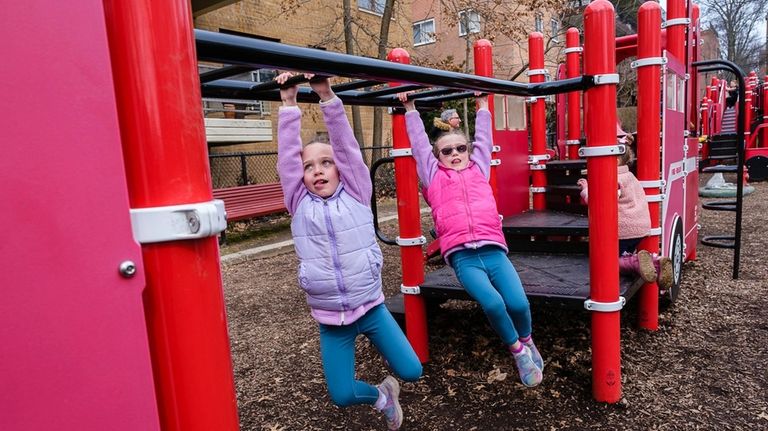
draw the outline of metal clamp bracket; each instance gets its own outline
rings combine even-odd
[[[648,234],[650,236],[660,236],[662,233],[662,228],[660,227],[656,227],[658,228],[653,228],[649,229]]]
[[[493,145],[492,148],[491,152],[494,153],[499,152],[501,151],[501,147],[498,145]]]
[[[422,236],[414,238],[402,238],[399,236],[397,236],[395,241],[398,246],[410,246],[421,245],[426,244],[426,237]]]
[[[546,191],[546,187],[538,187],[531,186],[529,189],[531,193],[545,193]]]
[[[660,180],[655,180],[639,181],[639,182],[644,189],[648,189],[649,188],[653,189],[658,188],[660,189],[666,186],[666,181],[662,179],[658,179]]]
[[[134,239],[141,244],[204,238],[216,235],[226,229],[226,214],[223,200],[213,200],[208,202],[147,208],[130,209],[131,222]]]
[[[655,202],[661,202],[665,199],[666,195],[664,194],[659,194],[657,195],[646,195],[646,201],[650,203]]]
[[[546,170],[546,164],[532,164],[529,166],[530,170]]]
[[[668,59],[665,57],[647,57],[649,58],[644,58],[636,60],[631,62],[630,67],[634,69],[645,66],[658,65],[665,65],[668,63]]]
[[[599,302],[588,299],[584,301],[584,307],[586,310],[600,312],[609,312],[620,311],[626,303],[626,297],[620,296],[618,301],[612,302]]]
[[[533,97],[526,98],[525,101],[527,103],[535,103],[539,100],[546,100],[547,96],[531,96]]]
[[[690,132],[689,130],[685,130],[683,131],[684,137],[686,137],[690,136]]]
[[[586,147],[580,147],[577,154],[581,157],[610,156],[620,155],[625,153],[626,151],[625,145],[621,144],[617,145],[604,146]]]
[[[412,156],[412,148],[402,148],[400,149],[392,149],[389,151],[390,157],[395,157]]]
[[[564,49],[561,51],[565,54],[574,53],[579,53],[583,52],[583,47],[568,47]]]
[[[501,164],[501,160],[499,159],[492,159],[490,162],[490,166],[497,166]]]
[[[593,79],[594,85],[618,84],[620,80],[620,77],[618,73],[614,73],[612,74],[603,74],[593,75]]]
[[[526,75],[529,76],[542,75],[549,76],[549,71],[546,69],[531,69],[526,71]]]
[[[552,157],[548,154],[543,154],[539,155],[528,155],[528,163],[531,164],[537,164],[541,161],[546,161],[550,159]]]
[[[580,145],[581,143],[581,141],[577,139],[575,140],[567,140],[565,141],[565,145]]]
[[[691,22],[690,18],[683,18],[685,17],[681,18],[669,19],[662,23],[661,26],[662,29],[665,28],[672,26],[679,25],[689,25]]]
[[[400,288],[401,293],[405,294],[409,294],[416,295],[420,294],[420,287],[418,286],[407,286],[402,284],[401,283]]]

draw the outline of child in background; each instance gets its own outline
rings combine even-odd
[[[461,130],[452,130],[441,134],[431,146],[419,115],[406,92],[398,95],[406,109],[406,124],[419,177],[426,191],[426,200],[430,203],[442,253],[469,295],[479,303],[493,327],[514,357],[522,383],[531,388],[542,381],[543,360],[531,337],[531,315],[528,301],[517,273],[506,255],[507,249],[496,204],[489,183],[492,142],[491,137],[491,117],[486,96],[477,97],[476,135],[474,143],[468,142]]]
[[[628,135],[617,125],[617,133],[618,143],[625,144],[625,153],[617,157],[619,194],[618,201],[619,268],[621,273],[637,274],[647,283],[656,281],[661,289],[666,289],[670,287],[673,279],[672,268],[672,263],[669,258],[651,254],[645,250],[637,250],[637,246],[648,234],[651,228],[650,214],[645,193],[641,184],[630,170],[628,165],[633,159],[633,152],[631,148],[632,138]],[[588,185],[587,180],[582,178],[577,183],[581,188],[581,197],[588,203]]]
[[[399,382],[389,375],[377,386],[355,379],[355,340],[360,333],[369,338],[396,374],[406,381],[416,381],[422,373],[420,361],[397,324],[385,306],[381,285],[382,254],[375,237],[370,206],[372,190],[371,179],[341,102],[332,91],[328,79],[324,78],[309,83],[320,98],[320,105],[331,143],[312,141],[302,148],[301,136],[301,112],[297,105],[297,86],[280,89],[283,105],[279,110],[278,131],[278,170],[287,208],[292,216],[291,229],[299,262],[299,284],[306,294],[312,316],[319,324],[321,357],[327,385],[332,401],[339,406],[370,404],[384,414],[389,430],[398,430],[404,417],[399,401]],[[275,80],[282,86],[292,73],[282,73]]]

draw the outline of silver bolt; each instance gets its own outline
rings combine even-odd
[[[187,222],[191,233],[198,233],[200,229],[201,225],[199,217],[196,213],[193,212],[188,214]]]
[[[119,271],[121,275],[125,278],[129,278],[133,277],[136,273],[137,269],[135,263],[129,260],[128,260],[121,263],[119,267]]]

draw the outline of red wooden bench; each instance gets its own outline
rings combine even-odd
[[[266,184],[259,184],[217,189],[213,189],[213,197],[224,201],[227,219],[228,222],[242,220],[274,213],[279,212],[286,211],[282,190],[279,183],[270,183]]]

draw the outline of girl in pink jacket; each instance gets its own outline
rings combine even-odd
[[[530,308],[518,274],[506,255],[507,249],[496,204],[488,181],[492,148],[491,119],[486,96],[478,97],[476,122],[475,143],[469,142],[459,129],[438,135],[432,147],[413,101],[407,99],[407,92],[398,96],[406,109],[406,124],[418,175],[426,191],[426,199],[431,206],[442,254],[469,295],[479,303],[496,332],[502,339],[514,357],[522,383],[529,387],[537,386],[542,380],[543,360],[531,337],[532,330]]]
[[[637,250],[637,246],[648,234],[651,228],[650,215],[645,193],[643,187],[633,173],[629,171],[629,163],[633,158],[633,152],[631,148],[631,138],[617,125],[618,142],[625,145],[625,153],[617,157],[619,194],[618,202],[619,269],[622,273],[637,274],[647,283],[657,281],[659,288],[663,290],[670,287],[673,280],[672,263],[669,258],[651,254],[645,250]],[[586,203],[588,200],[588,185],[587,180],[582,178],[577,183],[581,188],[581,195]]]

